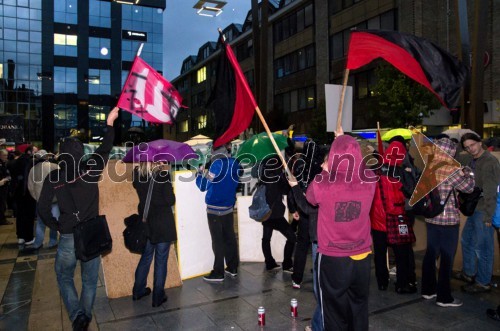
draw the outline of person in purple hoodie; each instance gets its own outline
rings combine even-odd
[[[324,330],[368,330],[368,299],[371,262],[369,255],[371,251],[370,219],[369,214],[375,192],[377,179],[374,173],[365,167],[360,146],[352,136],[340,135],[334,141],[329,152],[327,169],[323,170],[315,179],[307,189],[306,198],[313,205],[318,207],[318,223],[317,227],[318,245],[318,282],[323,320]]]

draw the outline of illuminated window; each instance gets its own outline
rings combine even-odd
[[[188,132],[189,128],[188,124],[188,120],[183,121],[178,123],[178,128],[179,132]]]
[[[55,33],[54,36],[54,44],[57,45],[77,46],[77,36],[75,35],[71,35],[59,34]]]
[[[201,115],[197,117],[197,128],[200,129],[206,128],[207,124],[207,115]]]
[[[197,83],[200,83],[206,80],[206,67],[203,67],[197,71]]]

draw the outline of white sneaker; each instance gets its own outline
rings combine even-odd
[[[295,289],[299,289],[301,288],[301,284],[297,283],[295,283],[292,279],[292,287]]]
[[[30,245],[34,243],[35,242],[35,238],[34,237],[31,241],[25,242],[25,245]]]
[[[25,240],[21,238],[18,239],[18,244],[20,244],[20,245],[25,243]]]
[[[393,276],[395,276],[397,271],[396,267],[392,267],[394,268],[389,269],[389,274]]]
[[[437,294],[433,293],[435,294],[426,295],[422,295],[422,299],[423,298],[427,300],[433,299],[437,297]]]
[[[459,307],[463,305],[463,302],[459,299],[454,298],[453,302],[447,303],[440,302],[436,302],[437,305],[441,307]]]

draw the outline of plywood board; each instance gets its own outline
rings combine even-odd
[[[132,290],[134,282],[134,276],[135,270],[140,258],[139,254],[130,253],[128,249],[124,246],[123,231],[125,229],[124,218],[132,214],[137,213],[138,197],[136,192],[132,185],[132,176],[133,164],[125,163],[115,160],[110,160],[103,174],[99,187],[100,194],[99,205],[100,214],[106,215],[112,238],[113,238],[113,247],[112,252],[103,257],[102,262],[106,289],[108,298],[115,298],[132,295]],[[169,255],[166,288],[181,286],[182,284],[178,267],[176,254],[174,245],[172,244]],[[152,288],[153,280],[153,273],[151,269],[148,279],[148,286]]]

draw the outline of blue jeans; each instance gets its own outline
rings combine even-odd
[[[140,296],[146,291],[147,279],[151,263],[154,255],[155,259],[154,268],[153,293],[152,303],[161,304],[166,292],[164,290],[167,274],[167,263],[171,242],[152,244],[148,238],[148,240],[144,251],[142,254],[135,272],[135,280],[133,290],[133,295]]]
[[[311,322],[311,326],[313,331],[319,331],[323,330],[323,324],[322,317],[321,308],[319,304],[320,300],[319,300],[317,284],[317,262],[316,264],[317,257],[317,253],[318,243],[312,243],[312,250],[313,272],[313,287],[314,293],[317,303]]]
[[[82,288],[80,298],[78,298],[78,294],[74,284],[74,273],[77,262],[75,252],[73,234],[61,234],[55,262],[55,269],[60,293],[69,315],[71,321],[74,321],[78,315],[85,314],[90,321],[92,318],[92,307],[95,299],[98,277],[98,273],[101,259],[100,256],[87,262],[80,261],[81,269]]]
[[[45,231],[46,227],[37,212],[37,222],[35,234],[35,241],[33,245],[36,248],[42,247],[45,235]],[[49,240],[48,247],[52,247],[56,245],[58,241],[58,234],[56,230],[50,229],[49,236]],[[52,215],[57,219],[59,218],[60,214],[59,208],[57,202],[52,205]]]
[[[476,211],[472,216],[468,217],[465,225],[463,229],[461,241],[463,258],[463,272],[469,276],[475,276],[476,283],[483,285],[488,285],[491,281],[494,258],[494,229],[492,226],[488,227],[483,223],[484,213],[480,211]]]

